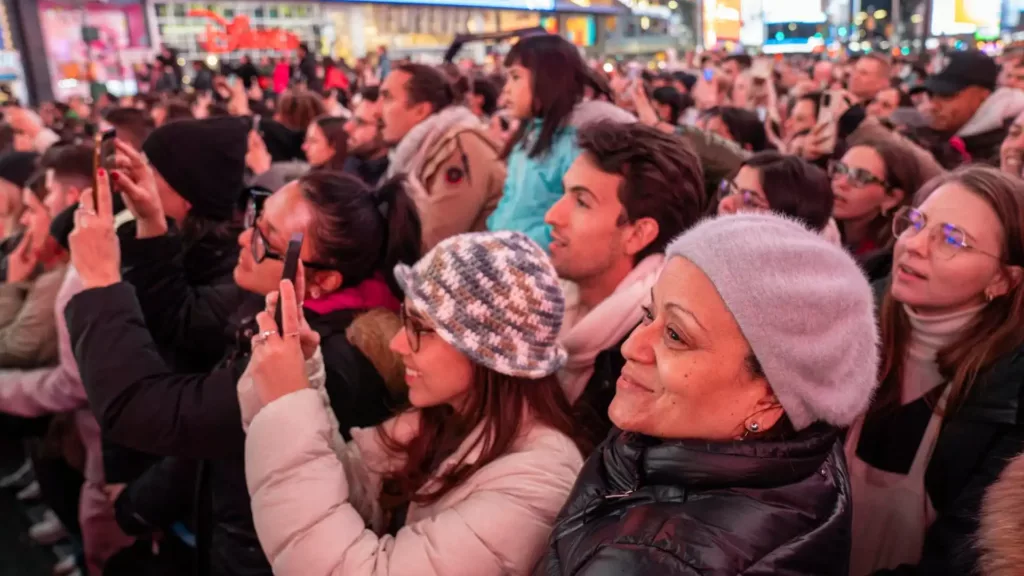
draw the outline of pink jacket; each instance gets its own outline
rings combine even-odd
[[[0,411],[26,417],[33,417],[51,413],[74,412],[78,432],[86,449],[85,478],[80,499],[79,518],[83,533],[84,551],[90,575],[99,576],[106,559],[122,548],[131,544],[133,540],[119,529],[114,518],[113,505],[104,491],[105,482],[103,469],[100,427],[91,411],[75,359],[64,315],[64,309],[72,297],[82,291],[84,287],[76,270],[69,266],[56,298],[54,313],[57,331],[59,364],[55,367],[23,371],[15,370],[0,370]]]
[[[528,426],[509,453],[490,463],[434,504],[424,506],[410,505],[405,526],[394,536],[378,536],[383,523],[378,503],[382,474],[401,464],[380,445],[376,429],[352,429],[353,440],[332,450],[335,433],[322,396],[314,388],[286,395],[265,407],[250,422],[246,444],[246,474],[258,536],[276,575],[415,576],[488,576],[529,574],[542,553],[555,519],[584,461],[574,443],[563,434],[538,425]],[[419,413],[414,410],[384,423],[400,441],[418,431]],[[455,454],[441,465],[444,470],[471,444],[469,438]]]
[[[284,63],[277,63],[273,70],[273,89],[276,94],[281,94],[288,89],[290,81],[290,69],[288,65]]]

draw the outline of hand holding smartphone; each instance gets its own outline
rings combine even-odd
[[[93,194],[98,188],[98,174],[100,169],[105,170],[108,179],[113,170],[116,169],[115,159],[116,151],[115,145],[116,135],[116,130],[111,129],[103,132],[97,132],[94,136],[93,175]]]
[[[282,280],[289,279],[298,292],[297,276],[301,249],[304,237],[303,233],[296,233],[291,236],[285,257],[283,273],[281,278]],[[283,338],[285,335],[282,320],[282,312],[283,306],[280,297],[275,312],[275,320],[279,333]],[[303,295],[296,293],[297,298],[301,299]]]

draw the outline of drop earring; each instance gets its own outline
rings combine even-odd
[[[311,298],[316,299],[320,297],[320,290],[318,287],[314,286],[309,289]]]

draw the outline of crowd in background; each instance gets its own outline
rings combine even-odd
[[[173,49],[163,48],[136,95],[4,107],[0,133],[0,451],[12,465],[0,486],[47,509],[28,535],[57,552],[55,573],[254,575],[952,574],[1015,575],[1024,565],[1024,53],[939,52],[895,60],[879,54],[823,59],[704,52],[664,69],[636,61],[598,66],[558,35],[530,34],[516,40],[495,70],[466,62],[436,66],[389,59],[385,48],[353,67],[299,49],[297,55],[212,69],[200,61],[184,71]],[[303,235],[295,281],[281,279],[294,235]]]

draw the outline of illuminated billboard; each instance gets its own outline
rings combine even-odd
[[[374,0],[375,3],[415,5],[461,7],[469,7],[503,9],[510,10],[527,10],[550,11],[554,10],[555,0],[549,0]]]
[[[740,37],[741,25],[740,9],[742,0],[704,0],[703,21],[705,46],[712,46],[721,41],[738,41]]]
[[[933,36],[972,34],[997,34],[1000,26],[1002,4],[1002,0],[934,0],[932,7],[931,32]]]

